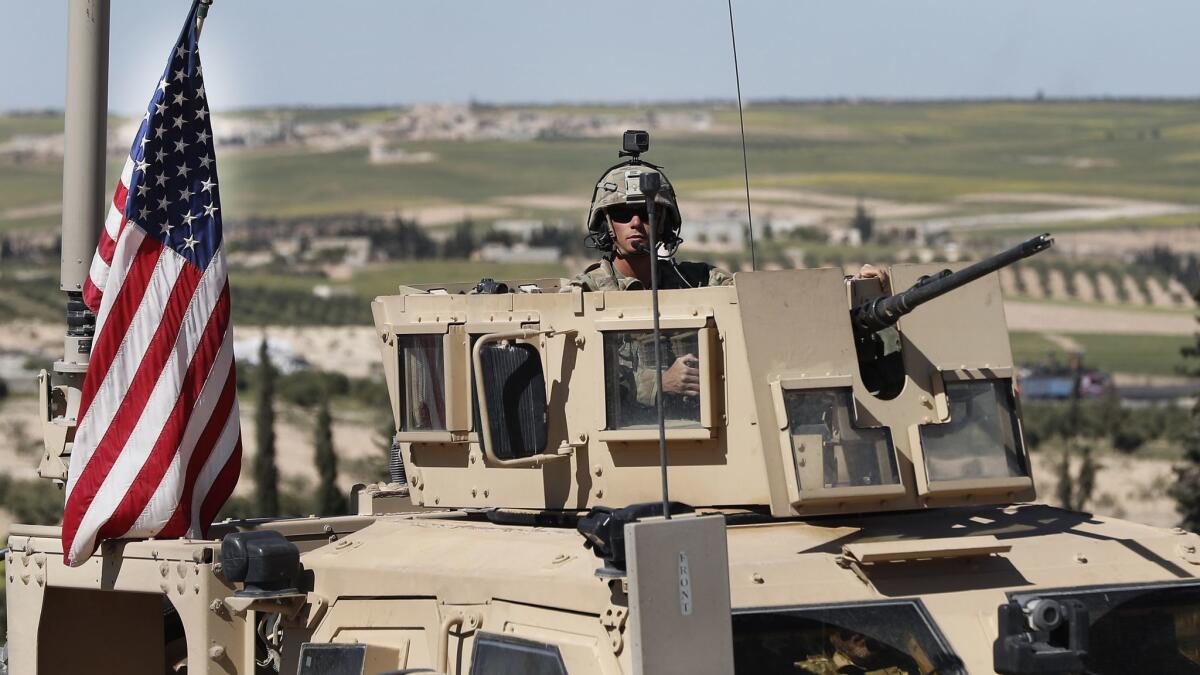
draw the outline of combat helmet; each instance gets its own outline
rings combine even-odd
[[[662,186],[654,199],[659,208],[657,217],[660,218],[659,241],[669,257],[683,241],[680,236],[681,220],[674,189],[661,167],[634,157],[607,169],[594,187],[586,224],[588,230],[587,245],[609,254],[614,250],[613,235],[605,213],[610,206],[621,204],[645,204],[645,197],[640,188],[640,175],[657,173],[661,176]]]

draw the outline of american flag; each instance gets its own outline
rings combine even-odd
[[[104,538],[205,536],[210,523],[235,486],[240,468],[241,445],[226,264],[223,256],[218,181],[208,109],[197,44],[195,3],[144,115],[116,189],[83,292],[84,302],[98,315],[89,368],[84,380],[67,483],[63,525],[64,561],[71,566],[84,563]]]

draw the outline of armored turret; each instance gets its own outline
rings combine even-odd
[[[847,281],[838,269],[738,273],[733,286],[661,291],[660,310],[666,352],[694,357],[701,377],[698,397],[664,393],[673,499],[698,507],[736,507],[780,517],[1023,501],[1034,497],[1027,452],[1021,439],[1010,347],[996,275],[981,277],[948,293],[935,285],[963,278],[931,265],[902,265],[891,268],[891,285],[915,290],[885,297],[877,279]],[[584,292],[562,280],[507,280],[505,293],[479,293],[467,285],[410,286],[373,302],[374,317],[413,501],[422,506],[576,511],[654,501],[660,495],[658,473],[649,291]],[[900,385],[883,397],[864,372],[862,318],[889,300],[902,301],[930,288],[934,292],[871,333],[894,325],[898,339],[891,366]]]

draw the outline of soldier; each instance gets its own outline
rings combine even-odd
[[[673,289],[731,285],[734,276],[727,271],[704,262],[675,262],[674,253],[683,240],[680,235],[681,218],[673,187],[665,175],[657,168],[647,164],[623,164],[609,170],[600,180],[587,217],[588,245],[604,254],[602,259],[592,264],[570,282],[586,291],[647,290],[651,284],[651,261],[647,228],[649,215],[645,198],[640,189],[640,175],[656,173],[661,176],[661,188],[655,199],[659,225],[658,242],[668,255],[659,259],[659,283],[661,289]],[[872,265],[864,265],[858,273],[858,278],[879,278],[886,285],[886,272]]]
[[[828,639],[833,654],[817,654],[795,663],[797,671],[814,675],[916,675],[920,672],[912,658],[896,650],[888,648],[860,633],[845,628],[831,628]]]
[[[673,187],[665,175],[655,166],[643,163],[627,163],[612,168],[598,181],[587,219],[588,245],[602,253],[603,257],[574,278],[570,283],[587,291],[648,290],[651,286],[651,263],[648,232],[649,216],[645,195],[640,190],[640,176],[657,172],[661,177],[661,187],[655,198],[659,246],[668,254],[658,259],[659,287],[664,290],[733,285],[733,274],[705,262],[675,262],[674,253],[683,240],[680,235],[681,218]],[[663,390],[668,396],[668,413],[675,402],[695,401],[700,392],[700,376],[695,352],[681,354],[665,343],[662,362],[671,364],[663,371]],[[651,407],[654,401],[654,377],[645,370],[653,361],[653,352],[631,343],[618,350],[617,357],[626,382],[636,386],[636,396],[624,398]],[[874,266],[864,265],[857,276],[879,278],[886,285],[886,273]]]
[[[600,180],[588,216],[588,244],[604,254],[603,260],[592,264],[571,282],[586,291],[645,290],[650,288],[651,262],[648,232],[649,214],[645,197],[639,188],[642,174],[660,173],[663,185],[655,197],[660,245],[672,254],[682,241],[679,235],[681,220],[672,184],[657,168],[643,164],[626,164],[611,169]],[[626,419],[641,420],[654,404],[655,384],[653,374],[653,349],[647,340],[623,335],[622,344],[616,346],[614,355],[620,365],[621,397]],[[678,353],[674,348],[679,341],[666,340],[663,346],[663,362],[672,364],[663,371],[663,383],[668,415],[675,411],[686,415],[694,405],[686,405],[686,399],[696,401],[701,389],[696,352]],[[659,284],[661,289],[675,289],[733,284],[733,274],[709,264],[700,262],[676,263],[672,256],[659,259]]]

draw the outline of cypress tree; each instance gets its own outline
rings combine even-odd
[[[1057,475],[1058,481],[1056,487],[1056,498],[1062,508],[1071,509],[1074,503],[1074,491],[1073,478],[1071,472],[1069,446],[1064,446],[1062,457],[1057,469]]]
[[[337,485],[337,459],[333,445],[330,410],[327,400],[322,400],[319,406],[314,435],[315,463],[319,476],[316,506],[320,515],[340,515],[346,512],[345,500]]]
[[[259,386],[256,409],[256,428],[257,450],[254,465],[256,510],[260,516],[270,516],[279,515],[278,471],[276,464],[275,437],[274,423],[275,419],[274,403],[276,371],[270,359],[265,335],[259,347]]]
[[[1176,508],[1181,517],[1180,526],[1191,531],[1200,531],[1200,399],[1192,408],[1192,423],[1190,431],[1185,438],[1184,444],[1185,448],[1184,461],[1175,468],[1177,482],[1169,490],[1170,494],[1176,501]],[[1184,373],[1194,378],[1200,378],[1200,333],[1196,333],[1196,343],[1181,350],[1188,364],[1183,369]],[[1200,288],[1193,294],[1196,301],[1200,306]],[[1196,319],[1200,323],[1200,315]]]

